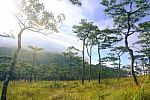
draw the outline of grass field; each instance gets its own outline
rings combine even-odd
[[[101,81],[101,84],[98,84],[97,80],[92,80],[91,82],[85,81],[85,84],[83,85],[79,82],[81,81],[59,81],[55,82],[49,81],[44,81],[34,82],[30,83],[22,81],[16,81],[15,83],[11,82],[10,83],[8,89],[7,100],[150,100],[150,78],[147,78],[147,76],[141,76],[143,77],[138,77],[139,80],[141,85],[141,88],[135,86],[132,80],[132,78],[121,78],[118,83],[118,80],[116,79],[105,79]],[[2,87],[2,83],[0,83],[0,90]],[[1,95],[1,90],[0,93]]]

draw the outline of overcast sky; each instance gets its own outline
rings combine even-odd
[[[45,4],[45,8],[49,11],[53,12],[55,15],[59,15],[60,13],[64,14],[66,18],[63,24],[59,30],[59,33],[54,33],[47,36],[41,35],[43,34],[36,33],[29,31],[25,31],[22,36],[22,47],[27,47],[27,45],[35,45],[39,47],[43,47],[46,51],[59,51],[57,52],[65,51],[67,47],[72,46],[72,45],[81,50],[82,50],[82,43],[75,35],[72,31],[72,27],[73,25],[77,25],[80,21],[82,19],[88,19],[88,21],[92,21],[95,23],[94,24],[98,25],[100,29],[103,29],[107,27],[112,27],[113,23],[113,20],[107,15],[103,12],[104,7],[100,4],[100,0],[82,0],[82,6],[80,7],[73,5],[67,0],[40,0]],[[10,32],[14,34],[18,34],[19,28],[19,27],[16,20],[13,15],[14,14],[15,14],[17,10],[16,7],[16,0],[0,0],[0,10],[1,14],[0,19],[0,31],[1,33],[5,32],[8,33]],[[10,47],[12,46],[16,46],[17,44],[17,39],[12,39],[0,38],[0,45],[1,47],[6,46]],[[98,49],[94,48],[93,57],[93,64],[97,63],[97,50]],[[125,64],[129,63],[127,54],[121,57],[124,59],[122,60],[123,64]],[[130,41],[136,40],[137,36],[130,37]],[[102,56],[106,55],[107,53],[104,49],[102,52]],[[150,17],[147,17],[147,18],[142,21],[144,21],[150,18]],[[119,45],[124,45],[124,43],[120,43]]]

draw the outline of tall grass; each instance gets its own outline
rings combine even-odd
[[[99,85],[97,81],[98,80],[92,80],[91,82],[85,81],[85,83],[83,86],[80,81],[55,81],[57,82],[50,81],[42,81],[34,82],[30,83],[23,81],[10,82],[10,84],[8,88],[7,100],[150,100],[150,79],[148,78],[146,79],[147,76],[138,77],[138,78],[141,84],[143,84],[141,88],[137,87],[132,80],[132,78],[122,78],[118,81],[117,79],[103,79]],[[2,87],[2,83],[0,83],[0,90]],[[1,90],[0,93],[1,95]]]

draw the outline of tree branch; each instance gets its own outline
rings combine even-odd
[[[13,34],[6,34],[4,31],[4,34],[0,34],[0,37],[12,38],[13,40],[15,38]]]

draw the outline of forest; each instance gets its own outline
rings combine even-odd
[[[11,32],[7,32],[8,29],[0,34],[1,43],[0,50],[0,88],[1,100],[150,100],[150,88],[149,90],[150,82],[150,40],[149,42],[150,34],[150,0],[100,0],[93,3],[95,1],[75,0],[49,1],[50,4],[56,2],[68,5],[73,10],[80,9],[81,11],[85,9],[84,6],[89,7],[89,12],[86,12],[86,17],[80,19],[76,22],[72,24],[67,15],[63,11],[56,15],[54,10],[49,11],[48,7],[53,5],[51,4],[46,5],[46,1],[38,0],[13,0],[16,4],[17,9],[13,16],[17,25],[15,34],[11,29]],[[102,10],[103,16],[101,20],[109,18],[105,28],[104,25],[99,25],[96,19],[100,18],[97,10]],[[91,14],[95,19],[91,20],[87,18],[90,13],[90,7],[97,4],[101,8],[96,8],[95,15]],[[54,43],[49,43],[41,42],[45,39],[53,39],[48,37],[55,34],[58,34]],[[35,45],[31,43],[38,34],[40,38],[44,36],[47,37],[42,40],[38,40],[37,44]],[[67,34],[67,29],[71,30],[71,34],[66,37],[70,37],[70,39],[59,40],[63,35],[66,36],[65,31]],[[55,42],[59,42],[65,45],[63,51],[61,46],[55,44]],[[36,36],[30,40],[30,36],[25,36],[26,33]],[[16,45],[10,43],[10,41],[15,40]],[[53,51],[46,49],[49,45],[53,50]],[[69,27],[66,25],[66,21],[70,22]],[[72,12],[74,17],[77,18],[76,13]],[[4,45],[8,42],[13,46]],[[30,41],[30,44],[25,44],[25,41]],[[55,9],[63,9],[56,6]],[[92,5],[86,5],[87,2]],[[37,45],[39,43],[44,46]],[[58,53],[57,49],[61,49]],[[66,45],[70,43],[72,45]]]

